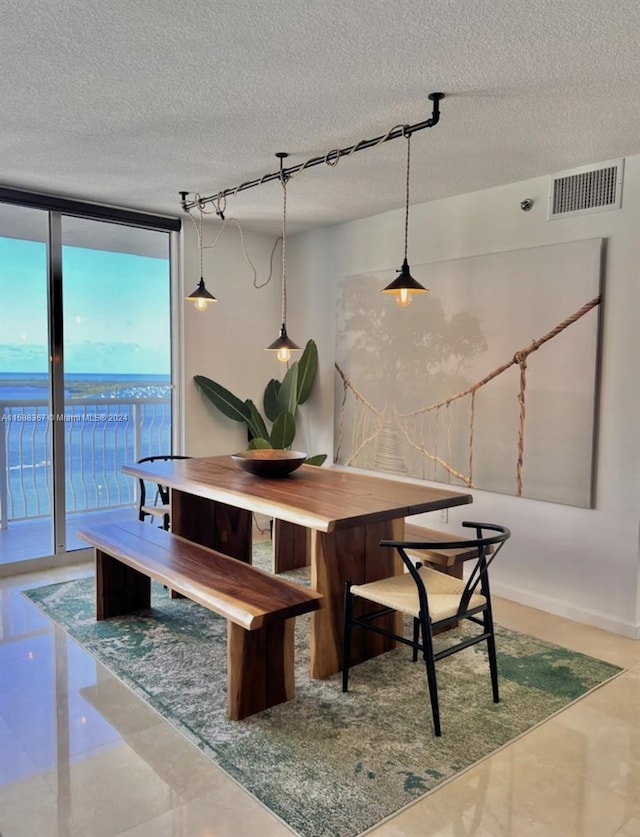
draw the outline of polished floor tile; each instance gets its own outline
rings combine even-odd
[[[228,783],[225,787],[206,793],[190,802],[175,808],[155,819],[120,834],[119,837],[290,837],[294,833],[288,827],[281,823],[240,788]]]
[[[15,783],[34,775],[38,772],[35,763],[27,753],[4,720],[0,718],[0,787]]]
[[[293,833],[128,689],[41,615],[20,590],[92,572],[89,566],[0,580],[0,834],[4,837],[284,837]],[[640,643],[510,602],[496,600],[496,619],[502,624],[626,667],[627,671],[439,789],[368,832],[377,837],[636,837],[640,834]]]
[[[88,837],[87,833],[79,829],[71,820],[65,797],[59,797],[39,775],[35,774],[7,785],[0,786],[0,833],[5,837]]]
[[[605,837],[613,834],[632,816],[639,811],[637,799],[621,795],[611,791],[568,768],[550,765],[529,752],[526,745],[520,744],[507,749],[471,771],[465,783],[455,782],[443,789],[438,804],[462,809],[468,819],[475,818],[476,822],[494,834],[518,837],[536,837],[544,835],[563,837]]]
[[[165,777],[156,771],[139,753],[121,740],[94,753],[87,753],[69,763],[60,761],[55,770],[43,776],[60,801],[64,800],[72,822],[85,834],[95,837],[111,837],[168,811],[181,802],[180,794],[165,781]]]
[[[578,652],[584,653],[626,668],[640,665],[640,642],[590,626],[582,624],[513,602],[495,597],[494,616],[498,623],[535,636]]]
[[[495,837],[494,833],[475,822],[466,809],[456,810],[449,808],[444,808],[436,801],[437,791],[430,796],[402,811],[386,822],[365,833],[369,837],[437,837]]]
[[[568,770],[619,794],[640,800],[640,703],[636,702],[636,717],[626,721],[607,711],[606,695],[602,695],[596,707],[586,698],[533,731],[521,743],[522,749],[533,755],[543,764]],[[625,687],[628,682],[624,674],[620,679],[620,686]],[[616,706],[616,697],[612,696],[612,707]],[[634,698],[630,695],[628,706],[632,704]]]
[[[631,818],[613,837],[637,837],[640,833],[640,815]]]

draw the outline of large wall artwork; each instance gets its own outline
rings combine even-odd
[[[339,289],[336,359],[335,461],[340,464],[582,507],[594,506],[594,461],[603,240],[591,239],[410,267],[415,278],[431,291],[404,309],[379,291],[396,275],[392,270],[343,278]]]

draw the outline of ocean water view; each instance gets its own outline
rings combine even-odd
[[[65,375],[65,398],[72,399],[86,397],[106,398],[155,396],[162,397],[169,395],[170,375],[103,374],[71,373]],[[48,399],[49,374],[45,373],[22,373],[0,372],[0,402],[15,400],[29,400]]]
[[[61,421],[64,426],[65,452],[65,497],[67,513],[128,506],[135,502],[135,482],[119,472],[122,464],[155,453],[171,451],[171,414],[170,379],[169,375],[101,374],[76,373],[64,376],[65,403],[63,412],[52,413],[49,404],[47,373],[0,373],[0,444],[6,458],[5,474],[0,474],[0,495],[3,517],[9,521],[46,516],[51,513],[52,459],[52,426]]]

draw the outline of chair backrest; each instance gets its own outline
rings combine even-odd
[[[418,571],[421,562],[416,563],[405,551],[436,550],[441,551],[462,549],[477,553],[475,559],[475,563],[466,583],[460,602],[459,613],[464,612],[478,585],[483,595],[489,597],[488,567],[511,535],[509,528],[497,524],[493,524],[465,521],[461,526],[476,529],[476,537],[471,539],[463,539],[456,541],[380,541],[380,545],[396,548],[418,588],[421,609],[428,613],[428,606],[425,587]],[[485,535],[485,531],[494,534]]]
[[[191,457],[182,455],[164,454],[160,454],[144,457],[138,460],[138,464],[149,462],[160,461],[181,460],[190,459]],[[169,503],[169,489],[159,483],[155,485],[156,494],[155,501],[160,500],[160,505],[165,505]],[[146,503],[146,483],[144,479],[139,478],[139,511]]]

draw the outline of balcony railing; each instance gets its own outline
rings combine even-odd
[[[65,445],[65,503],[67,513],[93,511],[131,506],[136,500],[136,482],[120,473],[121,466],[126,462],[133,462],[146,455],[169,452],[171,448],[171,405],[169,397],[129,398],[67,399],[63,414],[52,415],[46,400],[0,401],[0,528],[6,528],[9,522],[49,516],[52,510],[52,489],[53,473],[51,452],[52,428],[55,422],[63,422]]]

